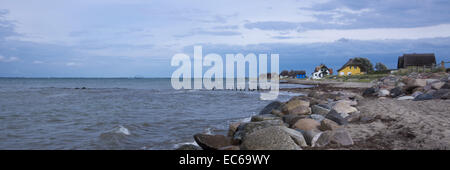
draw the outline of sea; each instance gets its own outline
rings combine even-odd
[[[230,122],[249,121],[251,116],[259,113],[259,111],[272,101],[260,100],[260,91],[206,90],[177,90],[173,89],[169,78],[0,78],[0,149],[39,150],[169,150],[174,149],[183,144],[195,144],[193,135],[197,133],[220,134],[226,135]],[[293,96],[302,95],[297,93],[281,92],[277,100],[285,101]],[[280,88],[305,88],[309,86],[290,84],[280,84]]]

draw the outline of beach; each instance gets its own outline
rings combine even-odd
[[[407,75],[388,75],[370,83],[325,81],[296,80],[288,80],[283,82],[289,84],[301,84],[316,85],[311,88],[286,88],[280,90],[301,94],[292,97],[286,102],[273,101],[247,122],[234,122],[230,124],[228,135],[208,134],[195,134],[194,138],[200,147],[192,146],[178,149],[237,150],[431,150],[450,150],[450,116],[449,83],[450,77],[448,73],[414,73]]]

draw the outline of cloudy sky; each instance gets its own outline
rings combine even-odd
[[[323,63],[336,69],[355,56],[368,57],[373,63],[382,62],[391,68],[395,68],[398,56],[404,53],[436,53],[438,61],[450,59],[450,0],[362,0],[354,1],[332,0],[193,0],[161,0],[157,1],[145,0],[79,0],[75,1],[53,0],[30,1],[26,0],[0,0],[0,77],[131,77],[135,76],[152,77],[169,77],[175,68],[170,66],[170,60],[173,55],[180,52],[191,53],[194,45],[203,45],[204,53],[212,52],[221,54],[234,53],[280,53],[280,69],[305,69],[309,75],[314,66]]]

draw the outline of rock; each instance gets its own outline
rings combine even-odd
[[[329,144],[331,141],[334,133],[331,131],[327,131],[320,133],[316,139],[312,141],[312,142],[311,146],[314,147],[323,147]]]
[[[310,104],[309,101],[302,100],[296,99],[292,99],[286,103],[282,108],[282,112],[286,114],[290,114],[294,112],[295,111],[297,113],[303,113],[310,112],[309,107]]]
[[[301,150],[301,149],[288,134],[281,128],[283,127],[275,126],[271,126],[273,127],[269,127],[262,129],[260,129],[248,135],[244,138],[240,147],[243,150]]]
[[[340,100],[336,102],[334,102],[336,103],[332,105],[335,105],[337,103],[343,103],[350,106],[355,106],[358,104],[357,101],[353,100],[344,99],[346,100]]]
[[[254,131],[265,128],[273,126],[282,126],[284,125],[283,121],[279,120],[267,120],[265,121],[255,122],[241,123],[234,134],[233,139],[234,142],[232,143],[238,143],[247,135],[254,132]]]
[[[309,107],[304,106],[300,106],[296,108],[289,112],[289,114],[300,115],[306,115],[311,113],[311,108]]]
[[[374,95],[376,92],[375,88],[372,87],[370,88],[365,89],[362,95],[364,97],[370,97],[374,96]]]
[[[219,148],[219,150],[240,150],[240,147],[235,145],[229,145],[231,146],[227,146]]]
[[[448,81],[446,81],[448,82],[444,84],[441,88],[442,89],[450,89],[450,80]],[[450,78],[450,77],[449,76],[449,78]]]
[[[282,103],[278,101],[273,101],[275,102],[272,102],[266,106],[261,110],[259,114],[262,115],[267,114],[271,114],[272,112],[272,110],[277,109],[279,110],[282,105]]]
[[[414,101],[418,101],[429,100],[433,99],[433,96],[429,94],[422,94],[414,98]]]
[[[342,146],[346,146],[353,145],[354,143],[351,136],[350,135],[346,130],[342,129],[337,129],[339,130],[334,131],[331,139],[331,143],[335,143]]]
[[[361,115],[362,114],[358,111],[356,112],[354,112],[350,113],[350,116],[343,118],[345,119],[349,122],[356,122],[360,121]]]
[[[292,128],[296,129],[305,130],[303,131],[313,130],[317,129],[320,124],[320,123],[315,120],[306,118],[305,119],[301,119],[296,122],[292,127]]]
[[[275,109],[273,110],[272,110],[271,114],[277,116],[282,117],[284,114],[283,115],[282,111]]]
[[[395,98],[396,97],[401,95],[402,94],[403,94],[402,88],[401,87],[397,87],[392,89],[391,88],[390,93],[391,97]]]
[[[416,97],[423,94],[423,92],[419,91],[415,91],[417,92],[414,92],[411,96],[415,98]]]
[[[388,90],[384,89],[380,89],[378,92],[378,97],[384,97],[389,96],[390,92]]]
[[[288,127],[292,127],[299,119],[309,118],[308,117],[307,115],[284,115],[282,118],[283,121],[288,124]]]
[[[432,84],[440,81],[441,80],[435,79],[425,79],[427,85],[431,85]]]
[[[411,96],[403,96],[396,99],[399,100],[412,100],[415,98]]]
[[[344,102],[337,102],[332,108],[332,110],[334,110],[339,113],[342,114],[347,114],[349,113],[359,111],[354,107],[353,107],[348,104]]]
[[[234,135],[237,130],[237,129],[241,123],[242,122],[234,122],[229,124],[229,128],[227,136],[229,137],[233,137]]]
[[[192,144],[184,144],[179,147],[174,150],[202,150],[200,147]]]
[[[313,105],[311,108],[312,114],[323,115],[329,114],[327,113],[331,110],[330,109],[323,107],[321,106],[323,105]]]
[[[307,144],[310,146],[312,146],[317,140],[318,139],[322,132],[321,132],[318,130],[310,130],[306,131],[300,130],[300,131],[303,135],[305,139]]]
[[[374,121],[376,119],[374,117],[370,116],[363,116],[360,118],[360,122],[363,123],[370,123]]]
[[[342,128],[342,127],[337,124],[337,123],[333,121],[328,119],[325,119],[320,122],[319,130],[323,131],[332,130],[332,131],[337,129]]]
[[[412,79],[408,81],[407,86],[411,88],[419,87],[423,87],[427,85],[427,83],[425,79]]]
[[[339,113],[334,110],[331,110],[330,113],[329,113],[324,117],[331,120],[335,122],[339,125],[347,125],[348,123],[348,121],[342,117]]]
[[[445,99],[450,99],[450,89],[441,89],[443,88],[440,89],[435,91],[433,95],[432,95],[434,99],[442,99],[447,100]]]
[[[258,115],[252,116],[251,121],[252,122],[256,122],[268,120],[281,120],[281,118],[275,115],[269,114],[264,114],[262,115]]]
[[[317,121],[317,122],[321,122],[324,118],[325,120],[325,117],[321,115],[316,114],[312,114],[308,117],[310,118]]]
[[[301,132],[290,128],[284,127],[282,127],[282,131],[283,130],[293,139],[296,144],[302,147],[304,147],[308,146],[304,137],[302,133]]]
[[[431,84],[431,87],[434,89],[438,90],[442,88],[445,84],[444,82],[438,82]]]
[[[225,136],[223,135],[218,135],[200,134],[195,134],[194,137],[194,139],[199,146],[205,150],[217,150],[222,147],[231,145],[231,140]]]

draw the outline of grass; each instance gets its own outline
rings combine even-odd
[[[330,80],[330,79],[338,81],[347,82],[371,82],[374,80],[378,80],[378,79],[386,76],[390,74],[384,73],[376,73],[374,74],[367,74],[359,75],[341,76],[333,75],[325,77],[324,80]]]

